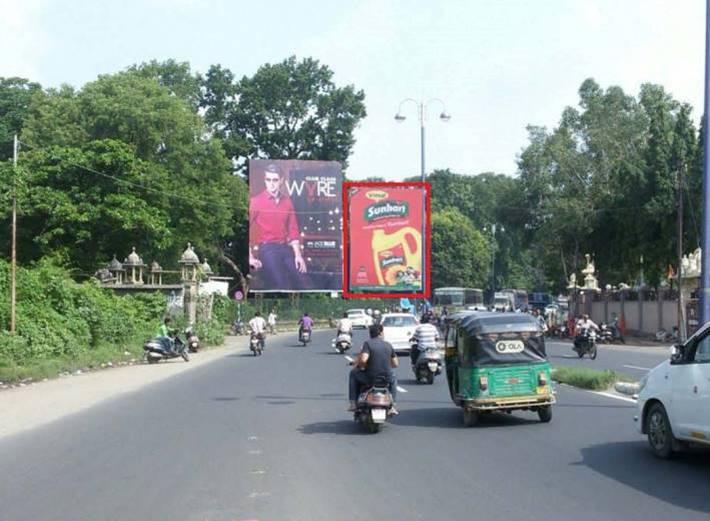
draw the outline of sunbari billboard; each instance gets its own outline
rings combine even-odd
[[[343,232],[345,245],[343,295],[347,297],[399,298],[403,297],[426,298],[430,293],[430,184],[423,182],[400,183],[344,182],[343,187],[343,206],[346,215]]]
[[[250,203],[249,208],[249,265],[252,278],[250,289],[256,292],[296,292],[337,291],[342,289],[342,172],[340,163],[332,161],[283,160],[249,160]]]

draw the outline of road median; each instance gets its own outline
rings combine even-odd
[[[553,367],[552,378],[559,383],[563,383],[571,386],[596,391],[613,390],[616,384],[620,382],[629,383],[635,381],[634,378],[628,375],[610,370],[599,370],[579,367],[559,366]]]

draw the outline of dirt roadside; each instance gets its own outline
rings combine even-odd
[[[221,358],[229,354],[248,350],[248,336],[226,336],[224,346],[192,354],[188,363],[179,358],[152,365],[144,363],[67,376],[4,390],[0,394],[0,439],[50,422],[69,414],[77,413],[107,399],[133,392],[145,386],[165,379]],[[289,333],[278,333],[278,337]]]

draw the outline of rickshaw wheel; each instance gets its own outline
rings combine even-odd
[[[542,423],[547,423],[551,421],[552,417],[552,406],[546,406],[538,407],[537,411],[539,419]]]
[[[478,411],[463,409],[463,420],[464,426],[469,427],[475,426],[478,422],[480,416]]]

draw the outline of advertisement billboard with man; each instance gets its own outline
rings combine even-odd
[[[249,160],[250,201],[249,214],[249,262],[252,279],[250,290],[257,292],[294,292],[335,291],[342,289],[342,179],[341,164],[332,161],[280,160]]]
[[[411,297],[415,298],[428,297],[430,293],[430,236],[428,208],[430,204],[428,183],[418,182],[405,183],[345,182],[344,187],[343,201],[346,217],[344,229],[346,252],[344,257],[345,275],[343,295],[347,297],[375,297],[382,298]]]

